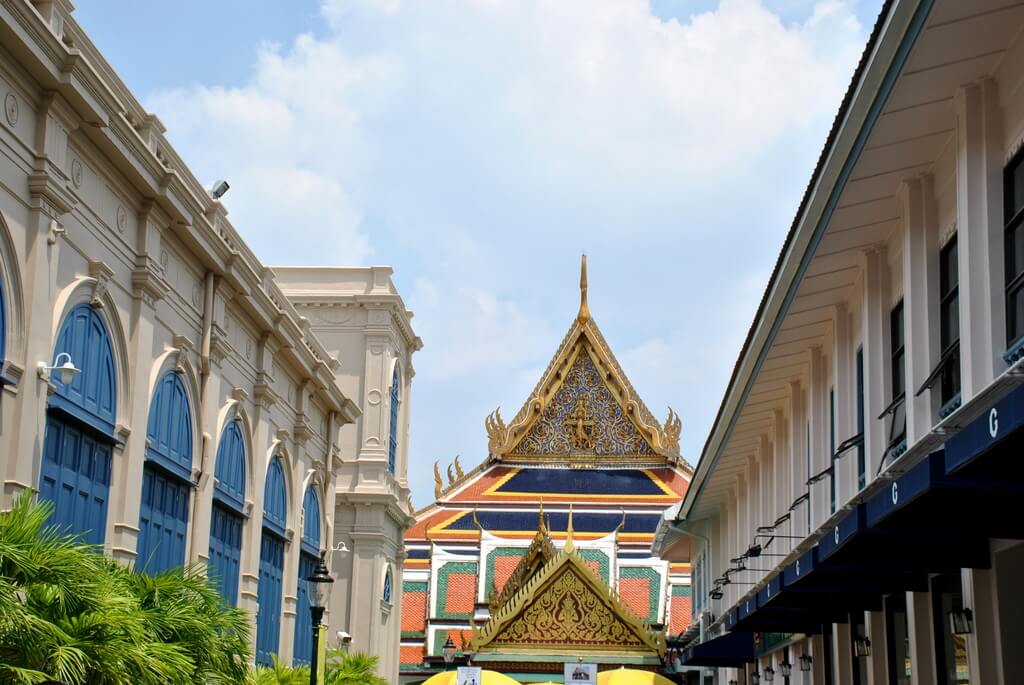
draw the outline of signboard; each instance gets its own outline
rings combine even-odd
[[[456,673],[456,685],[482,685],[482,667],[470,667],[458,667]]]
[[[597,685],[598,679],[598,670],[596,664],[564,664],[564,681],[566,685]]]

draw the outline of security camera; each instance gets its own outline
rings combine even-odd
[[[229,190],[230,186],[225,180],[217,180],[209,192],[213,199],[219,199]]]
[[[344,631],[338,631],[337,636],[338,640],[343,644],[349,644],[352,640],[352,635]]]

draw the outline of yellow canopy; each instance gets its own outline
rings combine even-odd
[[[598,685],[674,685],[671,680],[654,672],[621,668],[619,669],[605,671],[598,673]]]
[[[511,678],[500,673],[488,670],[482,670],[482,681],[480,685],[521,685]],[[456,670],[436,674],[425,681],[421,685],[456,685]]]

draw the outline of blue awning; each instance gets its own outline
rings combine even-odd
[[[1003,480],[1007,479],[1024,480],[1024,466],[1015,449],[1007,450],[1006,446],[1019,445],[1022,438],[1021,429],[1024,425],[1024,386],[1020,386],[1002,399],[992,405],[974,420],[945,442],[945,467],[947,473],[964,476],[987,477]]]
[[[739,666],[754,662],[755,656],[753,635],[749,633],[729,633],[690,647],[683,651],[680,661],[684,666],[722,667]]]

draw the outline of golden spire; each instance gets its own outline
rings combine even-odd
[[[541,533],[545,531],[544,513],[543,502],[543,498],[540,499],[538,514],[538,533]]]
[[[580,279],[581,301],[577,319],[579,323],[583,324],[590,319],[590,314],[587,299],[587,262],[586,255],[583,254],[581,260],[581,274]]]
[[[575,550],[573,539],[573,506],[571,502],[569,506],[567,529],[566,536],[566,541],[564,547],[564,551],[567,553],[573,553]]]

